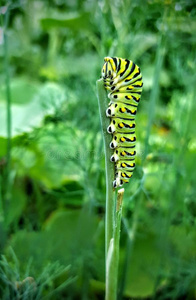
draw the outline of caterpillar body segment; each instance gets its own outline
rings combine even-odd
[[[134,132],[133,133],[130,137],[130,134],[128,134],[124,133],[123,136],[119,135],[114,135],[114,136],[110,144],[110,148],[112,149],[116,149],[118,147],[125,147],[123,148],[131,147],[135,147],[136,140],[136,136]]]
[[[123,172],[129,171],[131,172],[132,170],[132,173],[135,167],[135,163],[133,158],[132,160],[127,161],[123,161],[122,163],[122,161],[118,161],[117,164],[117,169],[120,170],[125,171]]]
[[[140,96],[141,95],[132,93],[132,96],[129,92],[129,94],[123,93],[120,94],[116,94],[118,95],[112,94],[111,93],[109,100],[110,98],[111,102],[112,102],[116,103],[115,102],[119,103],[121,102],[128,105],[135,107],[137,107],[140,100]]]
[[[112,117],[116,118],[117,117],[124,119],[128,118],[128,119],[135,116],[136,114],[136,108],[134,106],[130,107],[127,106],[122,103],[111,103],[106,111],[106,114],[107,116],[112,118]]]
[[[123,161],[128,160],[135,158],[136,152],[134,148],[136,147],[134,145],[133,148],[131,147],[124,148],[124,147],[119,148],[115,149],[114,153],[111,157],[111,161],[115,161],[115,162],[119,161]]]
[[[106,112],[106,116],[110,118],[111,122],[107,129],[108,133],[112,135],[112,140],[109,146],[114,152],[110,159],[111,161],[115,163],[115,177],[112,185],[116,188],[123,185],[124,183],[128,183],[130,178],[131,178],[135,167],[135,157],[136,153],[135,146],[136,142],[135,127],[135,117],[137,112],[137,108],[140,100],[143,84],[140,69],[135,63],[129,60],[115,57],[105,57],[102,72],[102,77],[104,81],[104,85],[108,93],[109,103]]]
[[[116,132],[120,133],[124,133],[135,132],[135,124],[133,116],[130,120],[119,118],[112,118],[112,120],[110,124],[107,129],[108,133],[112,134]]]

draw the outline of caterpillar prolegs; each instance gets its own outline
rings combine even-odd
[[[115,163],[115,178],[113,182],[113,187],[118,187],[123,185],[123,183],[128,183],[135,167],[135,157],[136,153],[135,146],[136,141],[135,128],[135,116],[137,111],[137,107],[140,100],[143,85],[142,80],[142,76],[140,72],[140,68],[130,60],[114,57],[104,57],[104,64],[102,70],[102,77],[104,81],[104,85],[108,92],[108,97],[110,101],[105,115],[111,119],[110,125],[107,129],[108,133],[112,134],[112,140],[110,144],[110,148],[114,149],[114,153],[111,157],[110,160]]]

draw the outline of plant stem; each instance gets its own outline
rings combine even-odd
[[[11,154],[11,102],[10,81],[9,71],[8,52],[7,31],[9,20],[10,9],[9,4],[6,9],[4,21],[4,28],[3,32],[4,44],[4,59],[5,79],[6,92],[7,110],[7,145],[6,166],[6,183],[5,204],[5,212],[9,204],[11,191],[10,178],[10,174]]]
[[[110,162],[110,157],[111,157],[113,153],[112,149],[110,149],[109,144],[111,141],[111,137],[109,133],[108,135],[107,130],[106,130],[110,123],[110,119],[106,117],[106,110],[108,106],[108,100],[107,93],[104,87],[103,79],[101,79],[97,81],[97,83],[98,101],[99,105],[100,116],[104,142],[105,155],[106,177],[106,203],[105,226],[105,252],[106,258],[107,260],[107,255],[109,248],[111,238],[112,239],[113,235],[114,213],[114,205],[115,207],[114,194],[115,194],[113,188],[112,183],[114,179],[114,164]]]
[[[117,298],[118,277],[119,254],[120,231],[122,215],[122,202],[124,193],[124,189],[122,189],[118,191],[117,200],[117,205],[115,214],[114,233],[113,237],[110,242],[110,245],[107,258],[106,279],[106,300],[116,300]]]
[[[106,110],[108,106],[108,100],[107,93],[104,87],[103,79],[97,80],[97,86],[98,98],[100,114],[102,129],[104,141],[105,157],[106,173],[106,200],[105,233],[105,243],[106,273],[106,300],[113,300],[117,299],[118,268],[119,260],[119,252],[120,230],[122,214],[122,204],[124,189],[118,190],[116,209],[115,213],[115,195],[112,183],[114,179],[114,164],[110,163],[110,158],[113,153],[113,151],[109,146],[111,139],[110,135],[108,134],[106,130],[110,123],[110,119],[106,117]]]

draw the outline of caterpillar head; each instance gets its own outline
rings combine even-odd
[[[113,70],[110,62],[108,61],[106,61],[103,66],[102,71],[102,77],[105,78],[111,78],[112,80],[113,76]]]

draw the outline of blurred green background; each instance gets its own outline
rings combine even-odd
[[[96,91],[96,80],[100,78],[104,56],[117,56],[130,59],[140,66],[143,76],[144,87],[136,119],[137,149],[136,170],[125,191],[120,251],[119,288],[118,299],[196,299],[196,156],[196,139],[195,135],[196,119],[196,77],[195,72],[196,50],[196,8],[194,0],[137,0],[112,1],[74,0],[16,1],[1,1],[0,18],[0,197],[0,299],[74,299],[91,300],[104,299],[104,235],[105,179],[104,155]]]

